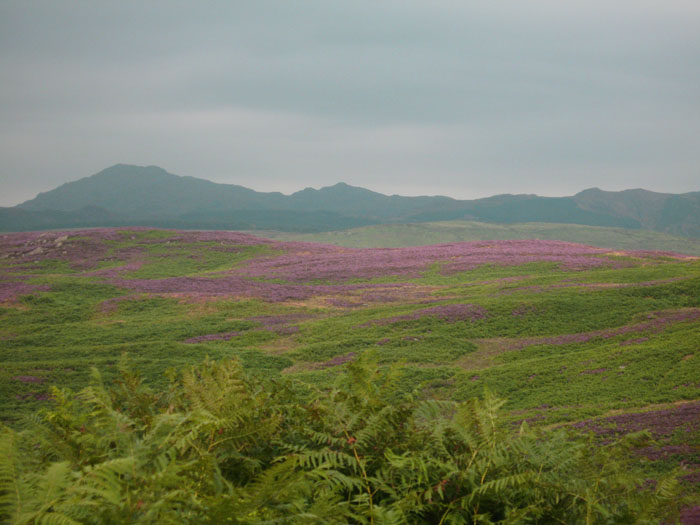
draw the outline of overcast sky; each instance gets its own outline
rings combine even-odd
[[[87,176],[116,163],[162,166],[172,173],[243,185],[257,190],[290,192],[344,182],[391,194],[441,194],[468,199],[506,192],[566,196],[592,186],[613,190],[638,187],[667,192],[700,191],[700,1],[662,0],[363,1],[359,0],[182,2],[0,0],[0,206],[14,205],[62,183]]]

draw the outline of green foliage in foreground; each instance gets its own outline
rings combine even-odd
[[[652,489],[629,463],[630,447],[645,440],[645,435],[630,436],[623,442],[599,447],[571,439],[564,430],[534,431],[523,425],[518,431],[499,422],[500,401],[492,397],[460,403],[422,400],[400,393],[398,371],[381,369],[365,357],[347,366],[347,371],[330,390],[318,391],[290,382],[263,382],[246,374],[238,361],[206,362],[170,379],[170,385],[160,393],[152,390],[132,371],[124,368],[114,386],[108,390],[95,371],[92,385],[77,393],[54,389],[52,406],[41,411],[28,429],[20,432],[5,427],[0,435],[0,519],[19,524],[130,523],[416,523],[457,524],[528,523],[605,524],[670,522],[676,518],[674,477],[661,478]]]

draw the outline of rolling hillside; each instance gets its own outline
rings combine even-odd
[[[489,240],[528,239],[559,240],[580,243],[605,248],[631,250],[653,250],[670,251],[700,256],[700,239],[683,238],[653,231],[551,223],[525,223],[504,225],[465,221],[446,221],[442,222],[375,225],[339,231],[299,234],[275,231],[255,232],[261,236],[281,240],[315,242],[358,248],[421,246],[442,243]]]

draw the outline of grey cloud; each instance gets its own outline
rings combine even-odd
[[[506,192],[572,193],[594,184],[611,189],[639,186],[665,191],[696,191],[700,149],[700,10],[695,2],[553,2],[442,2],[186,2],[110,3],[4,2],[0,7],[0,205],[10,205],[64,181],[87,175],[116,162],[159,164],[173,172],[246,185],[257,189],[289,191],[343,181],[392,193],[438,193],[469,197]]]

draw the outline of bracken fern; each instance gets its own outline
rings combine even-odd
[[[169,386],[160,392],[151,391],[126,364],[115,384],[108,388],[95,370],[91,385],[78,393],[54,389],[52,405],[36,416],[22,432],[5,428],[0,435],[0,518],[11,523],[38,524],[169,523],[217,523],[520,524],[601,524],[673,522],[677,513],[677,488],[673,472],[651,487],[629,461],[631,450],[649,440],[643,432],[605,446],[574,438],[566,430],[534,431],[524,424],[515,430],[498,419],[503,402],[487,392],[482,399],[459,403],[424,399],[401,390],[397,369],[380,369],[369,353],[351,364],[333,387],[324,391],[297,384],[259,380],[248,376],[237,361],[205,362],[178,375],[171,373]]]

